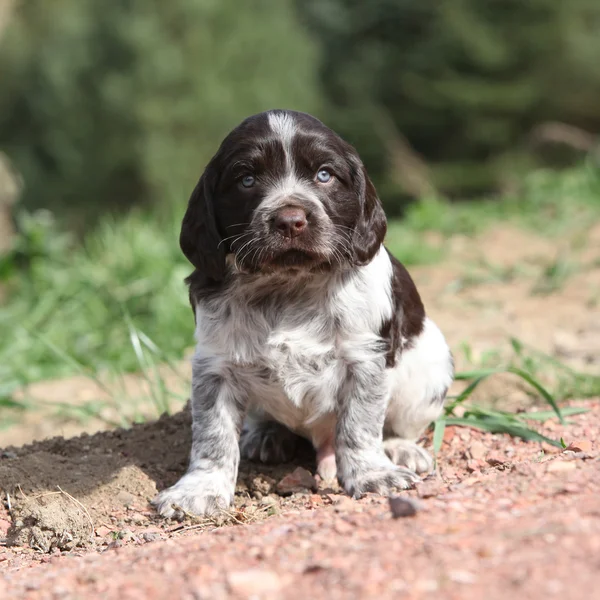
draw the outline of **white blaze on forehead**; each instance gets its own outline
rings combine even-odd
[[[288,170],[292,170],[292,142],[296,129],[293,117],[286,113],[269,113],[268,118],[269,126],[282,143],[286,159]]]
[[[297,130],[296,124],[292,115],[284,112],[274,112],[268,114],[269,127],[282,144],[286,162],[286,172],[281,176],[271,181],[260,207],[261,211],[271,210],[283,204],[288,204],[293,197],[302,198],[314,206],[314,211],[323,219],[327,218],[322,203],[308,182],[304,180],[295,172],[294,165],[292,143]]]

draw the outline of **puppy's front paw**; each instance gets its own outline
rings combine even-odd
[[[391,437],[383,442],[384,451],[394,464],[405,467],[419,474],[425,473],[433,470],[433,460],[430,454],[426,450],[419,446],[414,442],[395,437]]]
[[[338,477],[341,485],[347,493],[355,498],[360,498],[365,492],[371,492],[383,495],[389,495],[393,489],[406,489],[411,487],[420,480],[419,476],[413,471],[405,467],[395,465],[384,455],[379,457],[375,460],[363,458],[359,456],[348,459],[338,460]]]
[[[218,471],[206,471],[198,470],[186,474],[174,485],[159,493],[151,502],[161,516],[168,518],[181,519],[187,514],[199,516],[209,516],[214,515],[227,508],[232,504],[234,495],[235,485],[225,473]]]

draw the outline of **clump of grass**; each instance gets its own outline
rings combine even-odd
[[[561,407],[560,403],[570,398],[582,399],[600,396],[600,377],[575,371],[551,356],[528,347],[515,338],[510,340],[514,355],[504,366],[493,368],[481,368],[456,374],[456,379],[468,382],[467,387],[458,395],[450,398],[445,408],[444,415],[435,422],[433,441],[435,455],[439,452],[443,439],[444,430],[447,425],[454,425],[470,427],[494,433],[504,433],[529,441],[545,442],[556,447],[564,447],[563,439],[554,439],[541,434],[528,423],[532,421],[544,421],[556,416],[561,423],[565,425],[565,417],[587,412],[586,407]],[[541,402],[546,403],[552,409],[547,411],[533,411],[518,413],[504,411],[467,403],[478,386],[490,377],[501,373],[507,373],[517,376]],[[553,390],[549,390],[543,379],[547,379],[548,366],[553,374],[552,380]],[[459,417],[456,410],[462,406],[462,413]],[[467,346],[467,357],[470,352]]]
[[[483,199],[468,202],[454,203],[438,198],[427,198],[409,207],[403,225],[412,232],[438,231],[447,236],[457,234],[471,235],[480,233],[493,224],[507,221],[530,228],[543,235],[553,236],[568,230],[584,229],[596,221],[600,210],[600,170],[590,162],[587,166],[559,173],[547,170],[541,170],[533,173],[523,180],[518,194],[503,197]]]
[[[561,289],[569,278],[577,271],[577,266],[574,262],[570,260],[564,255],[560,255],[545,267],[540,277],[532,289],[532,294],[543,295],[547,295]]]
[[[171,359],[179,358],[185,348],[193,343],[193,321],[183,280],[190,270],[178,247],[178,216],[156,223],[148,214],[134,213],[120,221],[104,220],[81,247],[62,233],[45,213],[24,216],[21,220],[22,235],[12,254],[3,260],[0,269],[9,300],[0,308],[0,381],[24,385],[37,380],[65,376],[84,368],[91,372],[129,372],[139,369],[139,357],[130,341],[130,332],[124,315],[129,314],[136,326],[157,342],[163,353]]]
[[[478,199],[474,201],[454,203],[441,198],[431,197],[423,199],[409,206],[403,218],[389,223],[386,245],[405,265],[417,265],[430,264],[444,258],[444,244],[431,244],[424,234],[431,232],[441,233],[442,238],[458,234],[469,236],[482,233],[490,226],[505,222],[534,230],[537,234],[553,236],[569,231],[584,231],[597,221],[600,214],[600,171],[591,163],[586,166],[561,173],[541,170],[524,179],[518,194],[504,197]],[[553,269],[550,265],[537,290],[544,294],[547,285],[557,285],[572,273],[572,265],[559,260]],[[515,273],[490,268],[492,277],[503,279],[513,277]],[[477,281],[465,280],[464,285],[472,285],[481,281],[476,277]]]

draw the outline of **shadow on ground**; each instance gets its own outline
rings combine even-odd
[[[152,519],[158,519],[148,505],[150,499],[160,490],[175,483],[186,469],[191,441],[191,416],[187,406],[183,411],[172,416],[163,415],[158,421],[135,425],[130,429],[120,429],[66,439],[59,437],[19,448],[8,448],[0,452],[0,484],[11,525],[7,535],[7,545],[26,545],[44,552],[57,548],[65,551],[92,541],[94,528],[114,522],[115,516],[124,512],[145,512]],[[251,500],[255,502],[271,492],[277,482],[299,464],[312,468],[314,459],[307,448],[301,448],[296,462],[271,466],[241,461],[236,492],[236,504]]]

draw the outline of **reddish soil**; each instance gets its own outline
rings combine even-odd
[[[570,418],[563,427],[554,418],[538,425],[541,432],[572,445],[567,450],[462,428],[447,428],[436,472],[413,490],[399,494],[417,514],[394,518],[389,499],[370,495],[356,502],[304,474],[307,487],[293,492],[283,489],[284,478],[299,467],[314,473],[313,458],[308,450],[296,463],[270,467],[246,463],[241,464],[235,507],[220,519],[171,522],[158,519],[147,502],[158,490],[176,481],[185,468],[190,442],[187,411],[130,429],[101,431],[107,424],[93,420],[83,425],[54,416],[51,401],[75,402],[95,397],[88,381],[37,383],[32,395],[51,398],[48,410],[30,414],[4,436],[0,453],[0,598],[212,599],[227,598],[480,598],[577,599],[597,596],[600,580],[600,399],[570,403],[590,411]],[[478,243],[453,239],[446,264],[413,270],[431,315],[438,321],[456,351],[459,367],[468,366],[459,344],[468,341],[474,362],[491,350],[508,353],[507,337],[512,335],[579,368],[597,372],[600,361],[600,262],[600,230],[597,226],[573,255],[578,267],[556,290],[546,294],[532,293],[544,267],[559,251],[559,244],[506,228],[488,232]],[[513,380],[500,377],[479,388],[477,400],[510,407],[532,405],[532,401]],[[503,281],[490,274],[489,263],[503,269],[518,265],[525,270]],[[19,446],[54,432],[73,435],[85,430],[98,433],[65,439],[61,437]],[[473,265],[482,257],[489,265],[484,269]]]
[[[387,498],[370,495],[357,502],[332,489],[302,490],[284,498],[277,493],[277,482],[298,466],[285,464],[272,469],[242,464],[235,509],[223,521],[169,522],[157,520],[147,503],[157,487],[172,483],[183,470],[189,440],[186,413],[124,431],[107,432],[66,441],[58,439],[15,450],[0,461],[0,482],[10,496],[11,510],[0,511],[0,526],[7,530],[9,546],[0,549],[0,597],[13,598],[304,598],[431,597],[457,598],[560,597],[564,599],[591,597],[600,585],[600,401],[585,403],[590,412],[572,417],[564,428],[549,420],[540,429],[573,445],[566,451],[467,429],[447,428],[436,475],[401,496],[418,502],[416,516],[394,518]]]

